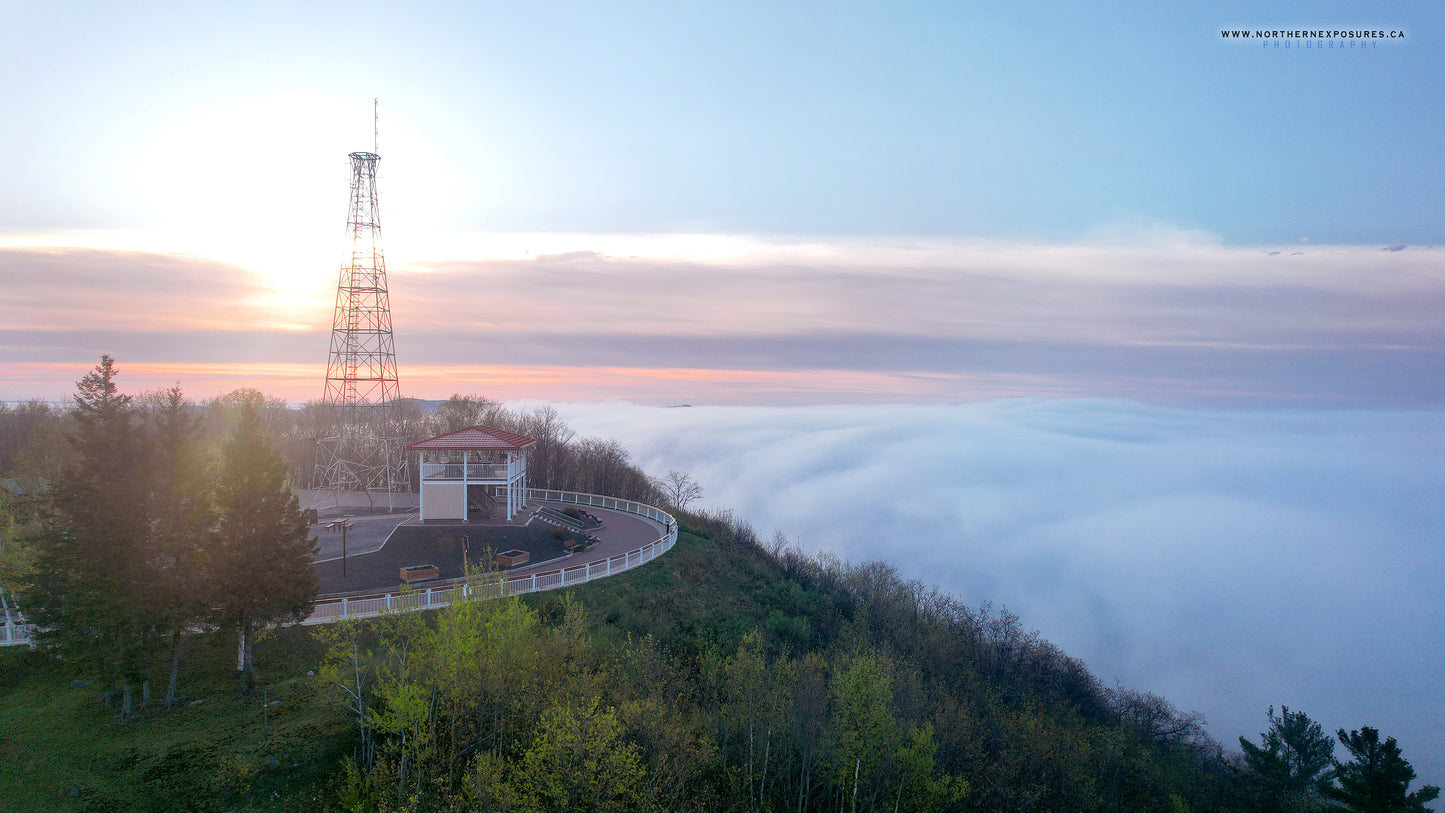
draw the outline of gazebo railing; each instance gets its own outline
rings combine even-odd
[[[441,463],[423,462],[420,467],[421,479],[429,481],[441,480],[446,481],[467,479],[471,480],[488,480],[505,482],[511,473],[507,463],[469,463],[465,467],[460,463]]]

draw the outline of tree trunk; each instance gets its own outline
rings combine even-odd
[[[758,792],[758,808],[763,810],[766,789],[768,766],[771,749],[771,725],[766,729],[765,742],[765,746]]]
[[[165,702],[166,708],[171,708],[176,700],[178,681],[178,671],[181,647],[181,631],[178,626],[173,632],[172,639],[172,648],[170,669]]]
[[[408,766],[406,750],[407,742],[407,731],[403,729],[401,739],[401,757],[399,763],[399,774],[397,790],[398,792],[398,805],[404,800],[404,793],[407,780],[407,770]]]
[[[754,742],[753,727],[750,720],[748,728],[748,739],[747,784],[749,800],[748,810],[753,812],[756,796],[753,792],[754,782],[754,766],[753,762],[754,748]]]
[[[132,710],[132,691],[128,676],[123,674],[120,679],[122,692],[122,702],[120,716],[122,720],[128,719]]]
[[[859,774],[861,767],[861,759],[856,761],[855,766],[854,787],[852,795],[852,813],[856,813],[857,807],[857,798],[859,778]]]
[[[149,680],[143,680],[142,685],[142,708],[145,709],[149,707],[150,701],[150,687]]]
[[[238,670],[244,673],[244,689],[248,692],[254,688],[255,679],[252,646],[253,637],[251,628],[248,622],[242,622],[240,626],[239,641]]]

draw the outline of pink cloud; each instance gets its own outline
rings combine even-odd
[[[857,245],[789,247],[702,260],[610,256],[585,251],[526,260],[457,260],[394,268],[391,296],[404,392],[428,398],[475,390],[503,397],[582,399],[620,397],[649,403],[712,402],[960,401],[1020,395],[1120,397],[1164,402],[1426,404],[1445,400],[1445,265],[1436,249],[1382,252],[1376,247],[1311,247],[1303,257],[1175,240],[1134,246],[937,244],[910,247]],[[74,375],[43,375],[22,365],[62,364],[83,371],[105,351],[161,383],[194,378],[193,391],[247,383],[299,402],[319,393],[330,312],[318,302],[301,311],[261,277],[235,265],[190,256],[123,251],[0,248],[6,284],[0,291],[0,398],[69,390]]]

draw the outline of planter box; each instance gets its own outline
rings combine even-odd
[[[439,569],[436,565],[426,564],[403,567],[400,570],[400,580],[407,583],[435,579],[439,578]]]
[[[496,554],[494,560],[496,565],[502,567],[512,567],[530,562],[530,554],[525,551],[513,549]]]

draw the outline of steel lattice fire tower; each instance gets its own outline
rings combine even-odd
[[[350,258],[340,269],[325,390],[322,403],[341,405],[347,423],[370,422],[361,413],[369,414],[394,402],[400,396],[380,226],[376,176],[378,154],[366,152],[350,153],[352,172],[348,228],[351,246]]]
[[[333,420],[334,435],[320,440],[314,487],[336,493],[338,504],[341,492],[387,493],[410,492],[410,485],[399,424],[394,413],[400,394],[380,224],[377,185],[378,154],[371,152],[350,153],[352,171],[348,223],[350,255],[340,269],[324,395],[321,403]]]

